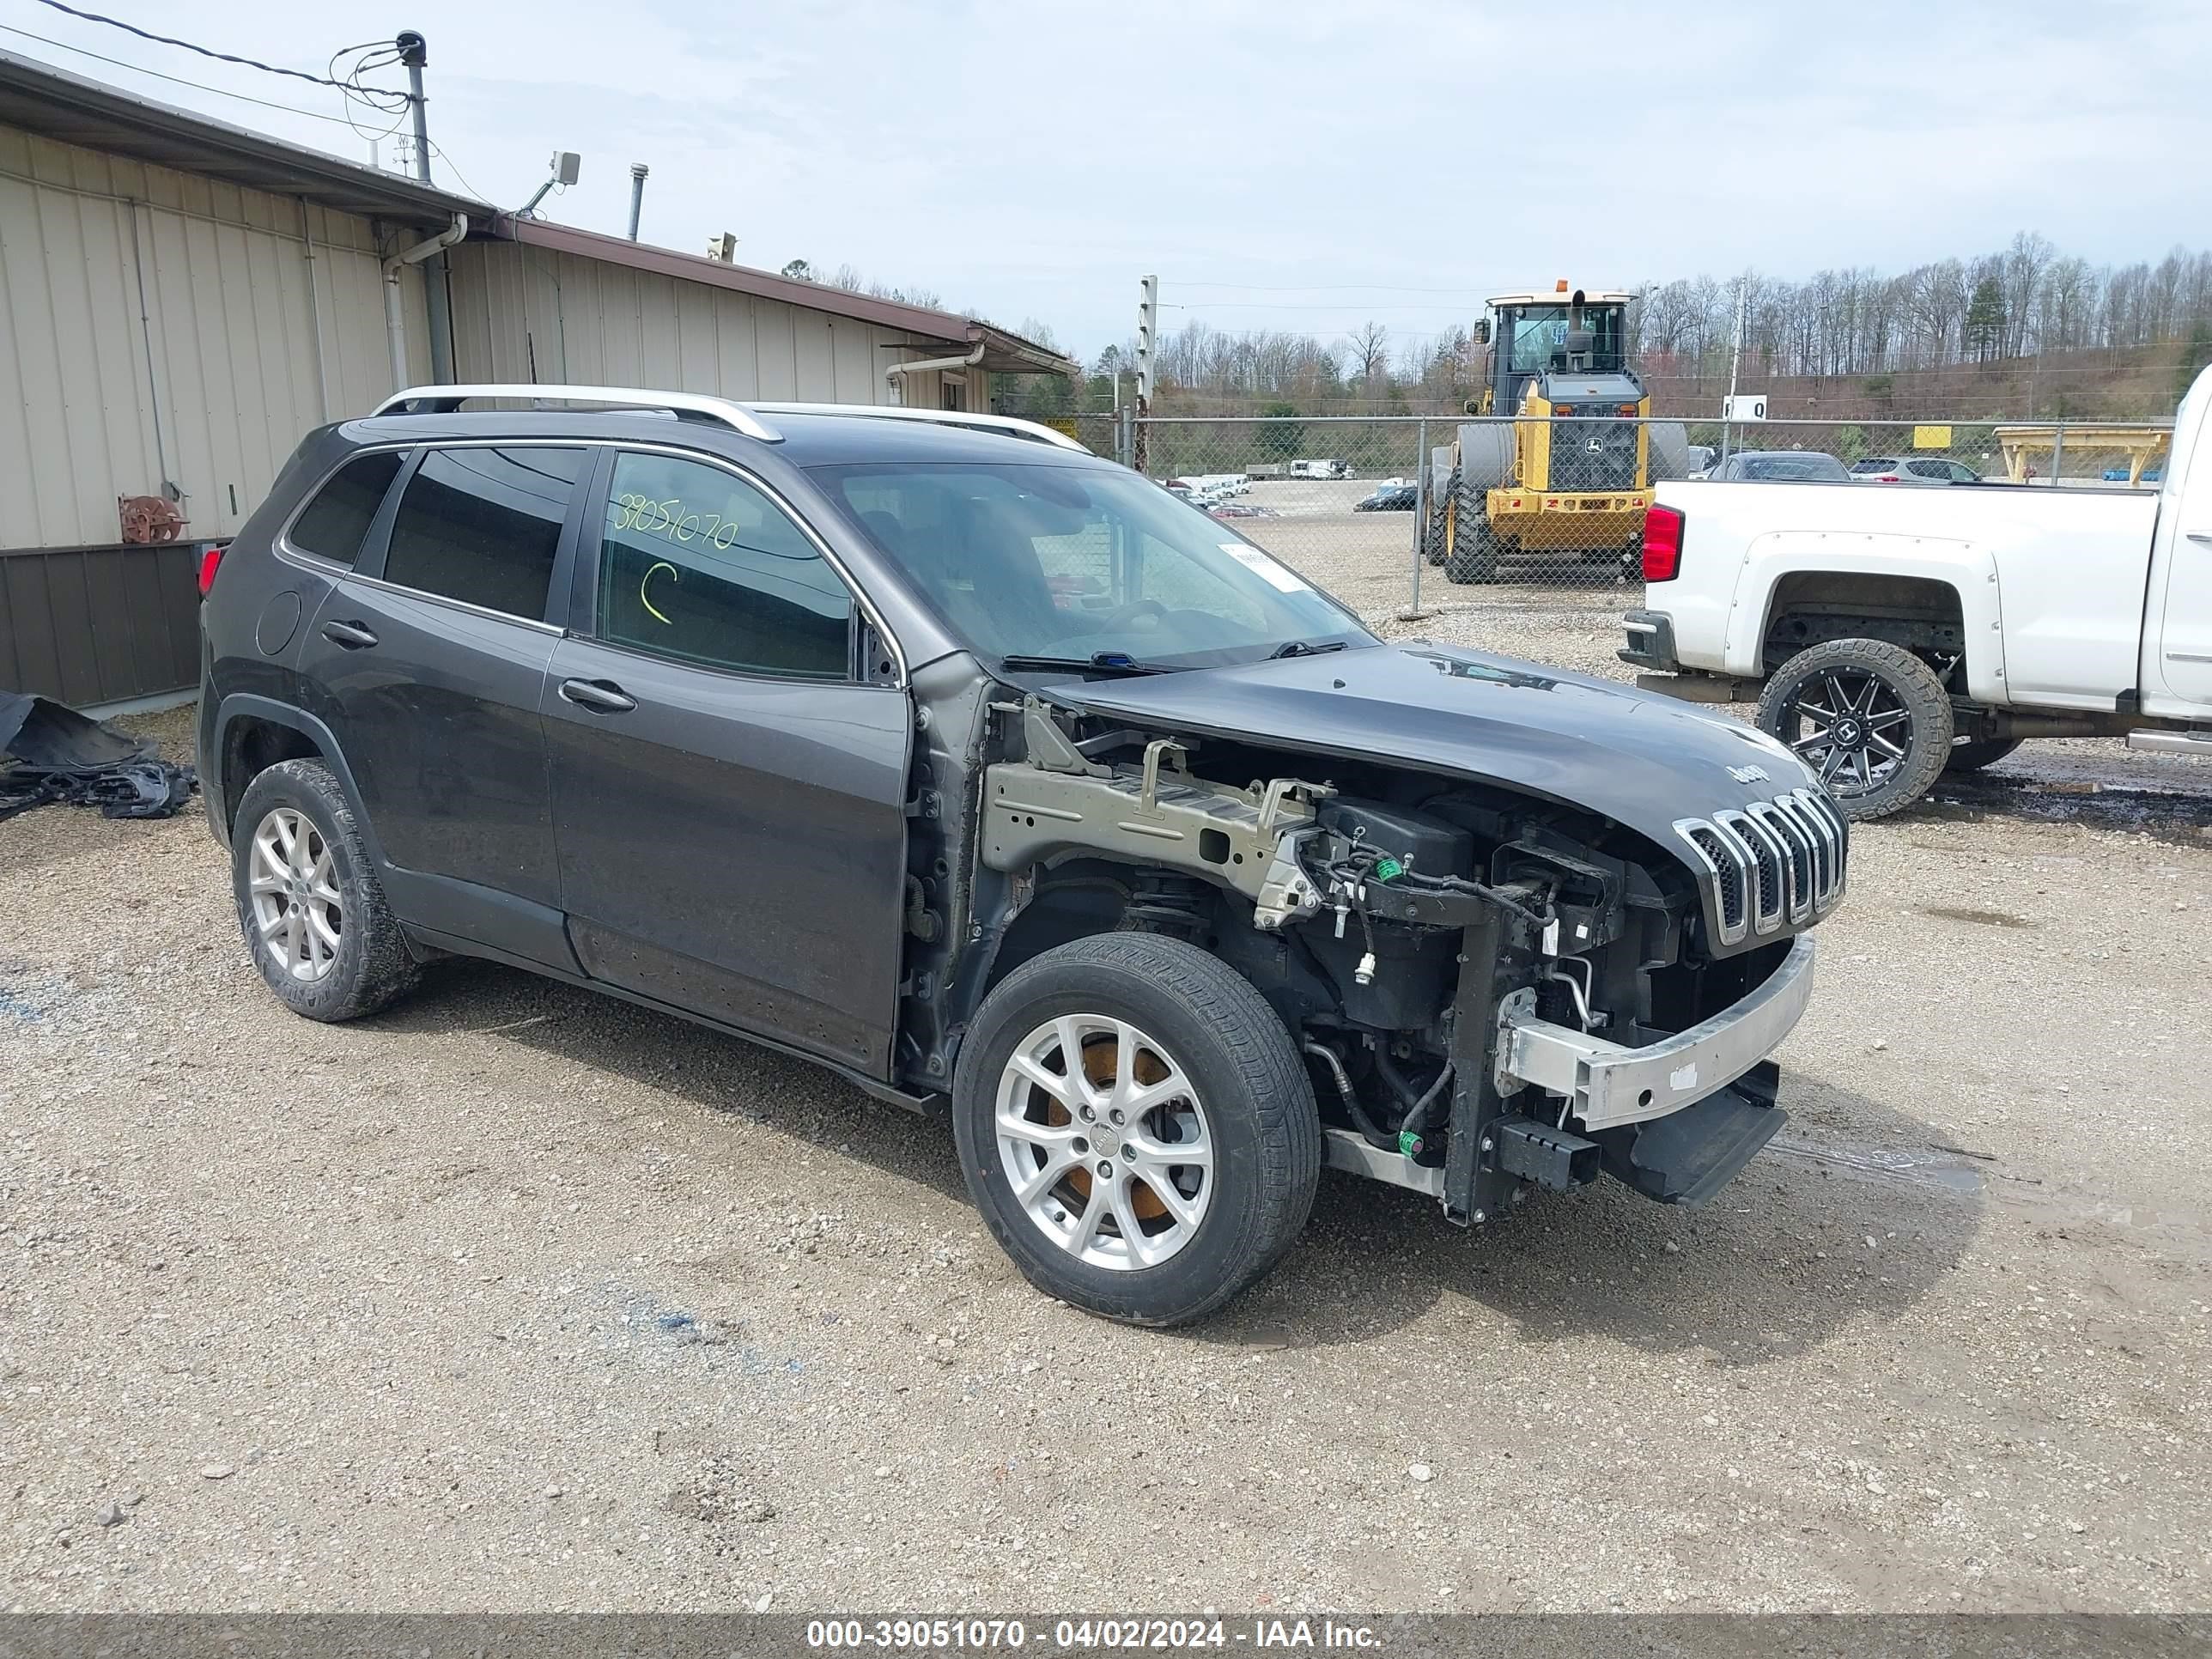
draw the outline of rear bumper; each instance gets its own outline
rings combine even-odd
[[[1740,1000],[1696,1025],[1651,1045],[1630,1048],[1534,1017],[1533,994],[1520,992],[1499,1008],[1496,1063],[1498,1088],[1504,1096],[1531,1085],[1568,1101],[1568,1116],[1580,1121],[1585,1134],[1645,1122],[1694,1107],[1751,1073],[1790,1033],[1808,1006],[1813,986],[1815,945],[1811,933],[1800,933],[1773,974]]]
[[[1676,653],[1672,619],[1668,614],[1646,611],[1632,611],[1625,615],[1622,624],[1628,642],[1616,653],[1620,660],[1651,672],[1672,673],[1680,666]]]

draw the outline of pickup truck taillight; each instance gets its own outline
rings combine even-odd
[[[1674,580],[1679,572],[1684,530],[1684,516],[1679,509],[1655,503],[1646,512],[1643,531],[1642,566],[1644,578],[1648,583]]]

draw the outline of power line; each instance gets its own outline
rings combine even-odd
[[[1346,292],[1389,292],[1486,296],[1492,289],[1472,288],[1447,288],[1381,284],[1261,285],[1216,282],[1194,282],[1177,279],[1174,286],[1179,289],[1217,289],[1249,292],[1292,293]]]
[[[175,84],[258,106],[332,124],[352,126],[351,121],[296,106],[283,104],[157,71],[10,26],[0,25],[0,30],[113,66],[124,68]]]
[[[1441,302],[1327,303],[1255,302],[1232,301],[1201,301],[1191,302],[1162,302],[1162,309],[1204,310],[1288,310],[1305,312],[1333,311],[1358,313],[1384,310],[1455,313],[1469,308]],[[1480,302],[1472,308],[1480,309]]]
[[[114,27],[152,42],[181,48],[215,60],[236,64],[316,84],[345,89],[345,82],[264,63],[260,60],[215,50],[188,40],[159,34],[107,15],[77,9],[59,0],[39,0],[39,3],[79,19]]]
[[[332,125],[346,126],[360,137],[373,141],[390,137],[399,124],[380,133],[366,131],[350,116],[335,117],[298,106],[280,103],[149,69],[9,25],[0,25],[1,31],[115,67],[122,68],[173,84]],[[448,153],[434,141],[430,146],[433,154],[447,166],[465,189],[479,200],[490,201],[470,183]]]
[[[447,152],[434,141],[429,141],[428,147],[432,155],[448,167],[462,186],[472,197],[480,201],[489,203],[492,198],[477,190],[465,177]]]

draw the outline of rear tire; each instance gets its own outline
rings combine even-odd
[[[1932,668],[1903,647],[1871,639],[1846,639],[1820,643],[1790,659],[1766,683],[1759,702],[1757,725],[1787,745],[1817,772],[1845,817],[1856,821],[1880,818],[1898,811],[1921,797],[1942,771],[1953,749],[1954,714],[1948,694]]]
[[[1431,497],[1429,515],[1423,531],[1423,550],[1425,560],[1431,566],[1442,566],[1446,557],[1447,516],[1442,503],[1451,500],[1451,492],[1456,488],[1456,477],[1455,474],[1442,495]]]
[[[233,820],[234,898],[249,953],[272,992],[292,1011],[310,1018],[335,1023],[373,1014],[415,988],[420,975],[378,882],[349,799],[331,769],[319,759],[281,762],[253,777]]]
[[[1977,772],[2008,757],[2020,746],[2021,738],[2001,740],[1955,740],[1942,769],[1945,775],[1961,775]]]
[[[1003,1249],[1038,1290],[1107,1318],[1156,1328],[1188,1323],[1213,1314],[1273,1267],[1300,1233],[1311,1207],[1321,1162],[1321,1127],[1310,1080],[1283,1024],[1250,983],[1216,958],[1182,941],[1142,932],[1085,937],[1043,953],[1017,968],[986,999],[961,1049],[952,1097],[956,1140],[969,1195]],[[1178,1146],[1192,1154],[1188,1164],[1167,1156]],[[1158,1188],[1172,1180],[1171,1204]]]

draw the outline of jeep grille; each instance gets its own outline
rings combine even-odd
[[[1805,926],[1832,910],[1844,891],[1848,830],[1825,793],[1803,788],[1741,808],[1717,811],[1708,818],[1680,819],[1673,827],[1689,848],[1721,945],[1735,946],[1750,937],[1764,938]]]

